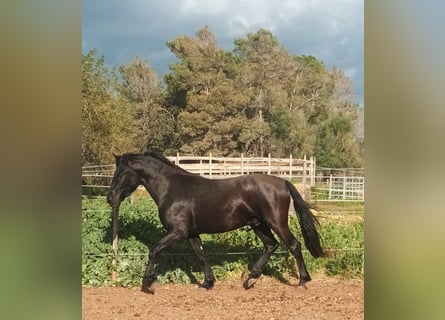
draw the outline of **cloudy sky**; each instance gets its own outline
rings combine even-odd
[[[111,66],[128,63],[137,56],[148,61],[150,65],[161,76],[169,71],[168,63],[176,60],[165,44],[180,35],[194,37],[196,31],[207,25],[215,35],[219,46],[230,51],[234,48],[234,39],[245,38],[247,34],[262,28],[269,30],[288,51],[292,55],[312,55],[326,64],[329,69],[335,66],[340,67],[351,80],[360,105],[364,106],[364,52],[363,43],[364,5],[362,0],[200,0],[96,0],[83,2],[82,32],[83,53],[95,47],[100,55],[104,55],[106,63]]]

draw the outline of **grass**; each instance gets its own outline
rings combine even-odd
[[[119,233],[119,255],[116,268],[119,276],[118,284],[111,284],[111,240],[112,236],[111,225],[111,212],[105,200],[83,199],[82,204],[82,247],[83,251],[82,264],[82,284],[89,286],[106,286],[110,285],[129,286],[140,285],[147,261],[149,248],[161,238],[164,232],[159,220],[156,206],[149,197],[138,197],[123,202],[120,210]],[[304,249],[303,255],[310,274],[323,273],[329,276],[360,277],[364,276],[364,237],[363,206],[359,204],[319,203],[317,212],[321,225],[319,230],[322,241],[322,246],[332,252],[332,257],[323,259],[315,259]],[[204,249],[217,279],[227,279],[247,276],[249,269],[262,253],[263,245],[248,226],[228,233],[201,236]],[[187,241],[182,241],[167,251],[160,257],[157,265],[158,281],[162,283],[192,283],[202,281],[203,275],[201,267]],[[270,260],[264,274],[283,280],[295,276],[297,270],[295,259],[282,244]],[[291,231],[302,241],[298,222],[295,214],[290,214],[289,221]]]

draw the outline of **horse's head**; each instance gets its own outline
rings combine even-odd
[[[119,207],[120,203],[127,197],[141,184],[141,180],[139,176],[134,169],[129,166],[128,159],[129,155],[125,155],[119,156],[115,156],[116,163],[116,167],[112,181],[110,189],[107,196],[107,203],[114,208]]]

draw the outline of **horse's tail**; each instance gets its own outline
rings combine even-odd
[[[303,199],[293,184],[288,181],[286,181],[287,186],[294,203],[294,207],[297,214],[301,229],[305,245],[314,258],[327,256],[326,255],[321,246],[319,236],[315,224],[319,224],[317,220],[310,210],[310,205],[306,202]]]

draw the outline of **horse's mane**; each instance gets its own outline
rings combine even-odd
[[[193,173],[189,172],[175,164],[168,159],[162,155],[156,152],[150,151],[148,151],[143,154],[146,156],[148,156],[156,159],[174,169],[181,171],[182,173],[191,174]]]

